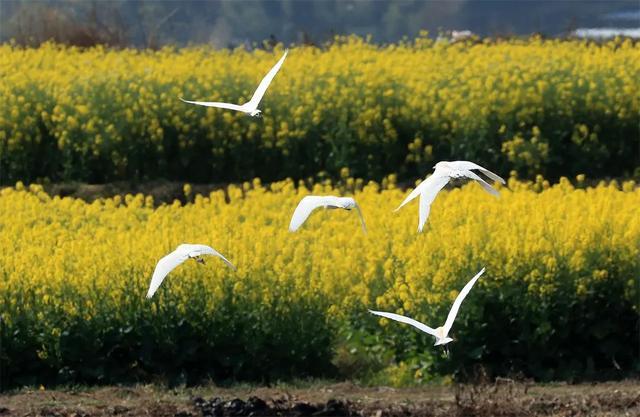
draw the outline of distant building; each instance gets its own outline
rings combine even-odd
[[[640,28],[579,28],[572,32],[571,31],[571,36],[588,39],[606,39],[618,36],[623,37],[627,37],[635,39],[640,39]]]
[[[454,30],[451,31],[450,40],[453,42],[459,41],[471,38],[476,35],[471,31],[469,30],[462,30],[460,31]]]

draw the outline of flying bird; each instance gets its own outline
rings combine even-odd
[[[452,326],[462,302],[480,276],[486,271],[484,267],[480,272],[475,275],[464,287],[456,298],[451,308],[444,325],[435,329],[432,328],[418,321],[401,315],[385,312],[369,310],[370,313],[390,319],[411,325],[426,333],[430,334],[436,338],[434,346],[445,345],[454,340],[447,336]]]
[[[406,198],[395,211],[399,210],[403,206],[416,197],[420,196],[418,232],[422,231],[430,212],[430,206],[438,193],[451,179],[468,178],[476,181],[488,192],[499,197],[498,191],[493,188],[489,184],[472,170],[477,170],[492,180],[499,183],[505,184],[505,180],[492,172],[472,162],[466,161],[453,161],[449,162],[443,161],[437,163],[434,167],[434,173],[425,180],[420,183]]]
[[[210,102],[190,101],[180,98],[183,102],[210,107],[215,107],[243,112],[252,116],[260,116],[262,111],[257,108],[267,89],[282,65],[287,55],[288,50],[285,50],[284,54],[281,58],[264,77],[255,91],[250,101],[242,105],[220,102]]]
[[[296,208],[291,219],[289,227],[289,231],[292,232],[296,231],[306,220],[308,218],[312,211],[319,207],[322,207],[326,209],[335,209],[339,208],[347,210],[356,209],[360,218],[363,230],[366,234],[366,225],[360,208],[353,198],[349,197],[321,196],[305,196],[300,202]]]
[[[159,260],[156,265],[146,297],[151,298],[159,287],[167,275],[176,267],[189,259],[194,259],[196,262],[204,264],[203,255],[213,255],[222,259],[231,269],[236,270],[235,266],[221,254],[209,246],[197,244],[181,244],[175,250]]]

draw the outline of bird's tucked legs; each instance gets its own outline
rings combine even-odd
[[[444,355],[447,359],[449,356],[449,349],[447,345],[446,345],[443,347],[444,351]]]
[[[199,257],[197,257],[193,258],[197,261],[196,262],[203,264],[205,264],[205,263],[204,259]]]

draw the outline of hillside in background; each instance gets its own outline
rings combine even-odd
[[[291,43],[323,42],[336,34],[371,35],[374,42],[395,42],[406,36],[413,39],[423,28],[434,34],[443,31],[467,29],[484,36],[527,35],[536,32],[548,36],[558,36],[580,27],[638,27],[640,7],[637,1],[584,1],[557,1],[535,0],[527,1],[463,0],[441,1],[404,0],[400,1],[279,0],[235,1],[134,1],[116,0],[107,2],[58,0],[52,1],[5,0],[0,3],[0,42],[15,39],[18,43],[36,45],[48,39],[84,46],[105,43],[117,46],[158,47],[165,45],[208,44],[219,47],[234,46],[271,39]]]

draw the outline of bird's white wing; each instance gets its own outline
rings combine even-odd
[[[237,111],[246,112],[246,107],[234,104],[221,102],[210,102],[190,101],[180,98],[180,100],[186,103],[204,106],[220,108],[233,110]]]
[[[450,178],[447,176],[432,176],[427,180],[433,179],[420,195],[419,208],[419,222],[418,231],[422,233],[422,231],[430,212],[430,207],[439,191],[449,182]]]
[[[188,255],[185,254],[178,250],[172,252],[159,260],[155,268],[146,297],[151,298],[157,290],[167,275],[176,267],[188,259]]]
[[[456,317],[461,304],[464,299],[468,294],[475,283],[481,275],[485,272],[485,268],[481,268],[483,269],[473,277],[464,287],[458,295],[455,300],[451,308],[445,323],[443,327],[443,332],[445,338],[448,334]]]
[[[481,166],[472,162],[468,161],[455,161],[450,164],[454,164],[457,169],[468,170],[473,170],[473,169],[481,171],[485,175],[494,181],[499,182],[505,185],[505,180],[496,174]]]
[[[314,209],[328,205],[332,201],[330,197],[314,196],[305,196],[299,203],[294,212],[289,225],[289,231],[293,232],[297,230],[306,220]],[[340,206],[338,201],[332,205]]]
[[[410,201],[419,195],[421,195],[425,192],[429,192],[435,190],[431,199],[432,202],[435,196],[444,186],[449,180],[449,174],[439,169],[435,169],[437,170],[430,176],[419,184],[405,199],[394,211],[398,210]]]
[[[355,207],[358,213],[359,217],[361,221],[362,227],[365,234],[367,233],[367,230],[363,215],[362,214],[361,210],[358,204],[354,201]]]
[[[410,318],[400,315],[392,313],[384,312],[369,310],[370,313],[387,318],[393,320],[411,325],[426,333],[427,333],[435,337],[438,337],[435,330],[428,326],[420,322]]]
[[[476,181],[488,192],[493,195],[498,196],[500,195],[498,191],[496,190],[479,176],[473,172],[468,170],[464,171],[462,171],[463,175]]]
[[[180,244],[175,250],[174,252],[187,257],[192,256],[198,256],[198,254],[192,255],[190,255],[194,252],[200,252],[205,245],[191,244]]]
[[[257,109],[258,105],[265,93],[270,84],[282,65],[287,55],[288,51],[289,50],[285,50],[284,54],[281,58],[271,69],[265,76],[260,83],[258,87],[255,91],[251,99],[251,100],[244,105],[253,110]]]
[[[197,244],[198,245],[188,245],[191,246],[189,256],[191,257],[203,255],[210,255],[218,257],[226,263],[228,267],[234,270],[237,270],[235,266],[225,257],[217,251],[209,246]]]

